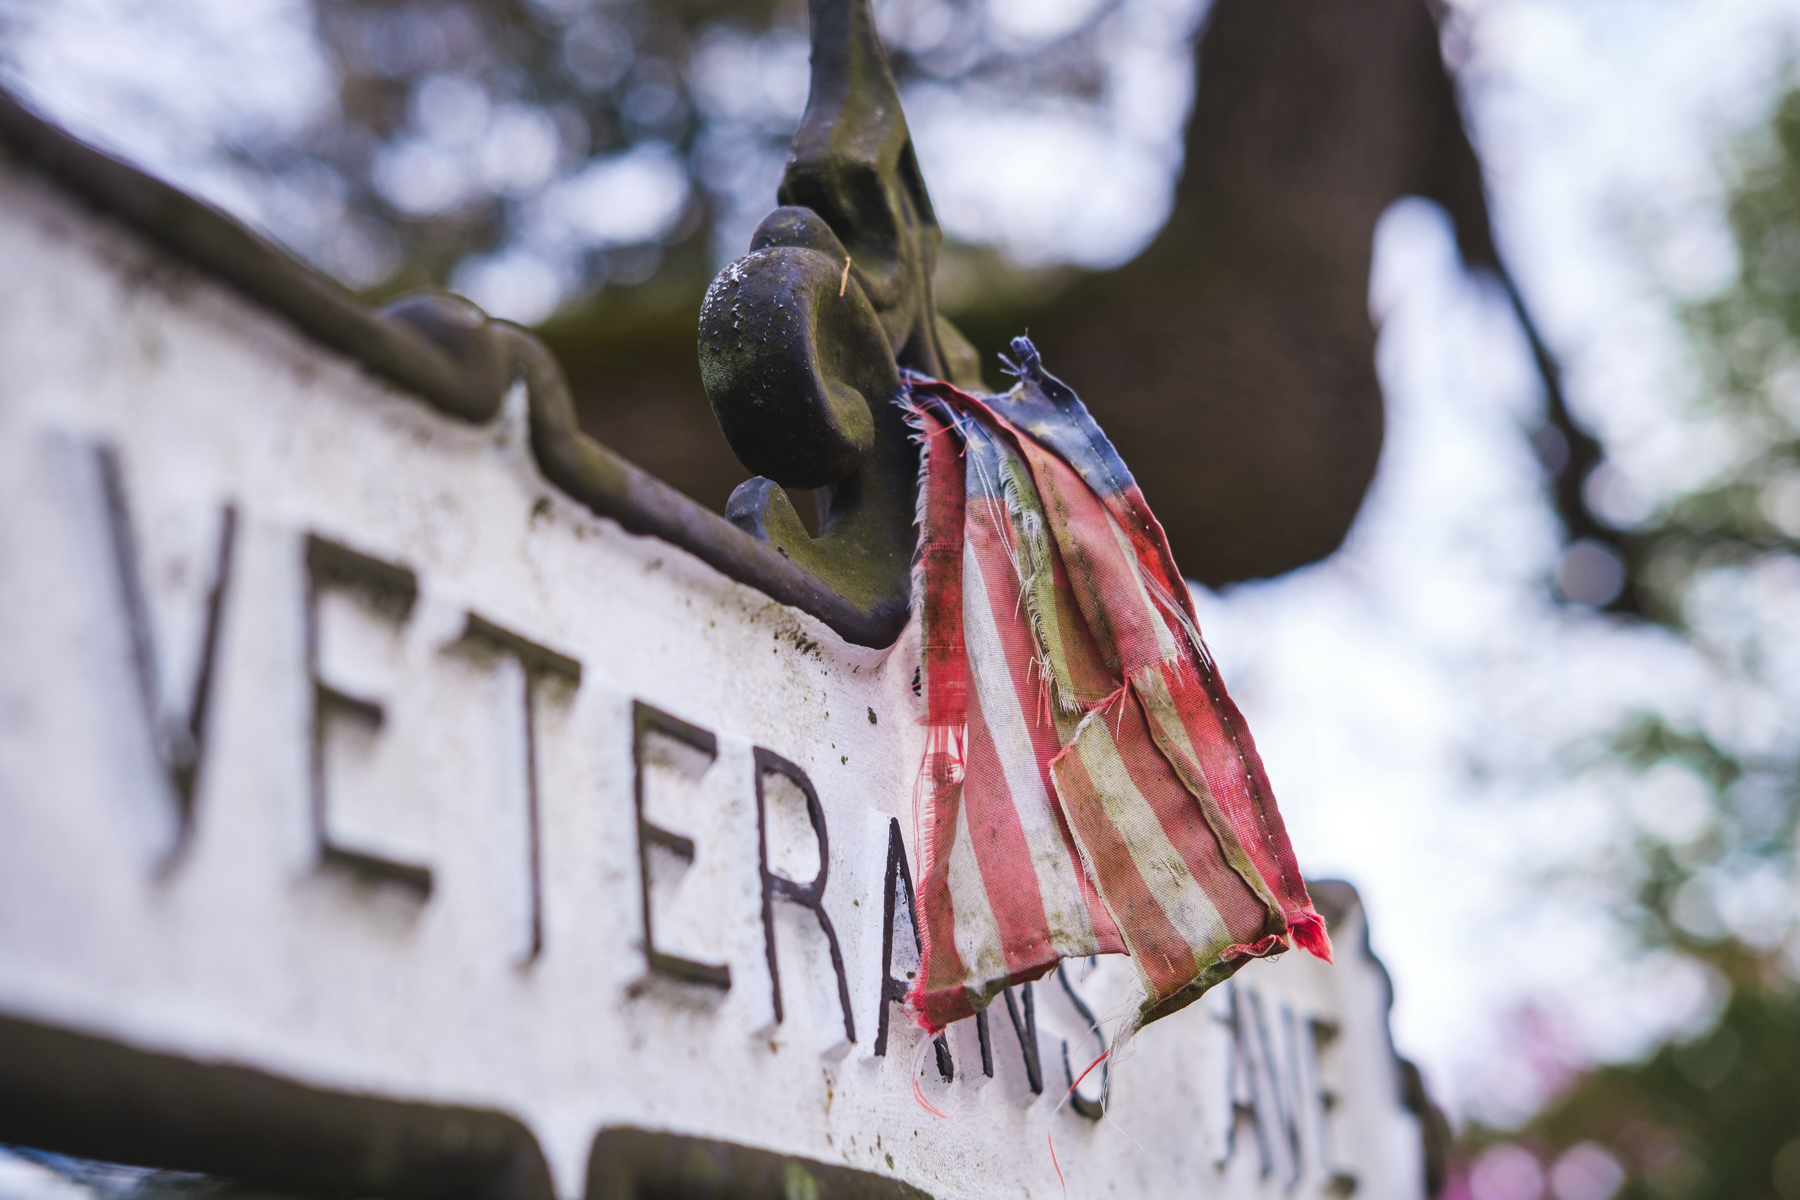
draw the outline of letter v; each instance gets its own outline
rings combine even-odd
[[[236,511],[229,503],[222,507],[214,572],[208,588],[199,659],[185,712],[167,712],[162,699],[161,678],[134,531],[117,451],[102,442],[94,447],[105,504],[113,556],[130,635],[133,664],[153,745],[170,788],[177,819],[176,836],[162,869],[171,869],[187,845],[193,823],[196,784],[203,753],[225,592],[234,552]]]

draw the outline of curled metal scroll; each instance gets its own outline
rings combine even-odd
[[[700,316],[700,363],[708,398],[733,451],[758,476],[739,486],[727,507],[728,520],[810,571],[858,608],[904,614],[909,596],[917,458],[897,405],[903,367],[970,386],[978,383],[978,362],[970,344],[936,312],[931,279],[942,235],[920,174],[891,71],[877,36],[868,0],[811,0],[812,75],[810,96],[778,196],[780,204],[755,231],[749,253],[719,273],[708,292]],[[807,533],[783,488],[817,488],[820,536]]]

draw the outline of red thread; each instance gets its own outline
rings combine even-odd
[[[919,1081],[923,1067],[924,1051],[926,1047],[932,1045],[929,1035],[920,1041],[913,1057],[912,1073],[912,1090],[916,1102],[927,1111],[942,1119],[948,1119],[946,1114],[931,1104],[924,1094]]]
[[[1104,1051],[1073,1081],[1068,1090],[1072,1093],[1094,1068],[1100,1065],[1107,1057],[1110,1051]]]
[[[1059,1179],[1059,1183],[1062,1187],[1063,1195],[1067,1196],[1067,1189],[1066,1182],[1055,1154],[1052,1136],[1047,1133],[1046,1138],[1053,1166]]]
[[[942,1119],[948,1119],[947,1115],[931,1104],[924,1094],[915,1074],[913,1082],[913,1092],[916,1102],[930,1113]]]

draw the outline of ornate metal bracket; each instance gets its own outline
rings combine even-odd
[[[902,367],[974,387],[980,381],[975,350],[936,310],[931,281],[941,235],[912,147],[892,74],[878,39],[868,0],[811,0],[812,74],[810,95],[774,210],[756,230],[748,254],[719,273],[709,290],[700,317],[700,369],[713,409],[732,448],[757,477],[739,486],[728,505],[727,519],[821,579],[852,605],[895,624],[903,621],[909,598],[917,456],[895,402]],[[782,488],[817,488],[820,536],[809,536]]]

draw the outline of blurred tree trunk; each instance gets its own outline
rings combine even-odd
[[[1013,317],[1030,328],[1049,365],[1085,398],[1136,474],[1188,574],[1211,585],[1281,573],[1324,557],[1341,544],[1375,472],[1385,424],[1367,298],[1374,227],[1391,202],[1411,193],[1442,201],[1491,260],[1478,166],[1465,137],[1432,16],[1418,0],[1319,4],[1303,0],[1219,0],[1197,49],[1197,96],[1186,139],[1186,165],[1167,227],[1142,255],[1118,270],[1083,279],[1039,312]]]
[[[1278,574],[1320,559],[1341,544],[1373,476],[1383,437],[1383,412],[1366,297],[1374,226],[1388,204],[1405,195],[1429,196],[1449,209],[1471,266],[1495,264],[1478,163],[1466,137],[1432,13],[1421,0],[1219,0],[1196,46],[1198,89],[1186,137],[1185,168],[1167,226],[1139,257],[1114,271],[1083,274],[1051,297],[977,301],[954,317],[982,352],[991,383],[997,383],[996,356],[1010,337],[1029,330],[1051,370],[1077,389],[1117,444],[1165,526],[1184,572],[1210,585]],[[693,342],[700,296],[670,297],[653,315],[628,292],[543,330],[568,366],[588,430],[703,503],[718,509],[743,476],[713,424],[698,378]]]

